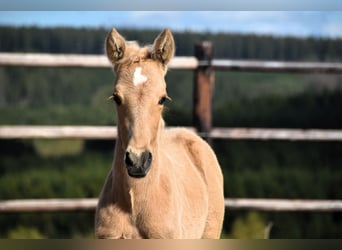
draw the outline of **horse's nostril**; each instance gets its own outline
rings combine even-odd
[[[152,161],[152,153],[148,151],[146,163],[146,165],[150,165]]]
[[[134,163],[131,158],[130,155],[130,153],[128,152],[126,152],[124,161],[126,162],[124,163],[128,166],[133,166],[134,164]]]
[[[150,164],[151,166],[152,158],[152,153],[149,151],[144,151],[146,152],[142,153],[140,161],[143,168],[149,168]]]

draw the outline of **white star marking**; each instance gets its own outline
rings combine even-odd
[[[137,85],[142,84],[146,82],[147,81],[147,77],[141,73],[142,69],[141,67],[137,67],[135,70],[133,77],[133,82],[134,86],[139,86]]]

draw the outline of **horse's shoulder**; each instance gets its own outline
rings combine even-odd
[[[165,135],[164,139],[166,144],[174,146],[178,148],[185,148],[191,153],[195,153],[195,154],[212,151],[211,150],[211,149],[207,142],[205,141],[193,131],[186,128],[178,127],[180,128],[176,128],[168,129],[165,131]]]
[[[212,170],[216,166],[219,170],[219,165],[215,154],[207,142],[197,135],[195,132],[185,128],[172,128],[167,131],[165,135],[166,135],[165,148],[168,155],[172,157],[173,161],[177,161],[181,160],[183,162],[189,160],[193,163],[188,165],[193,167],[206,182],[209,177],[213,173],[208,173],[208,170]],[[185,154],[187,156],[183,158]]]
[[[165,132],[165,139],[169,141],[170,142],[175,142],[180,144],[192,142],[199,142],[203,141],[195,132],[186,128],[179,127],[177,128],[166,129]]]

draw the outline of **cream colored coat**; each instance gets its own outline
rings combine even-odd
[[[113,28],[106,40],[106,49],[108,58],[113,64],[116,75],[116,79],[112,98],[117,102],[118,127],[118,134],[113,165],[108,175],[99,199],[95,219],[95,229],[97,238],[183,238],[187,239],[200,238],[219,238],[221,232],[224,214],[223,178],[220,167],[214,153],[207,143],[194,133],[182,128],[176,129],[165,129],[162,117],[163,101],[168,99],[164,77],[166,73],[166,67],[174,53],[174,42],[171,32],[167,29],[159,35],[152,46],[141,48],[136,44],[128,42]],[[144,178],[134,178],[127,174],[127,152],[132,152],[139,157],[145,152],[151,152],[151,167]]]

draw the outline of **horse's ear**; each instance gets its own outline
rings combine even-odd
[[[126,44],[126,42],[124,38],[119,34],[115,28],[113,28],[109,33],[107,36],[106,41],[106,53],[109,60],[114,64],[116,64],[124,55]]]
[[[152,52],[152,58],[161,62],[162,64],[167,65],[173,56],[174,55],[175,47],[173,36],[170,30],[169,29],[165,29],[155,40],[153,45]]]

